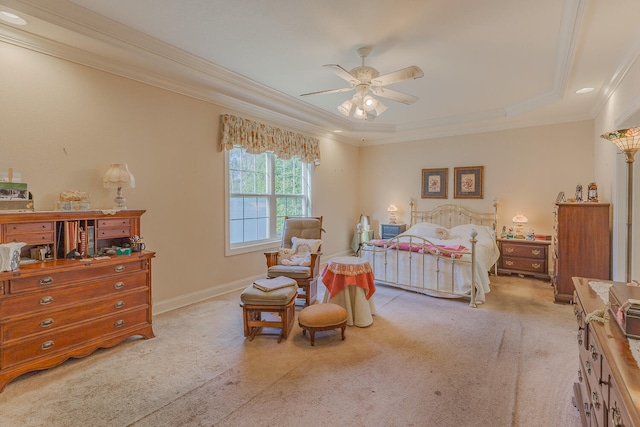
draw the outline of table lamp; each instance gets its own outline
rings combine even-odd
[[[516,238],[520,238],[524,239],[525,237],[523,231],[524,224],[528,223],[528,219],[520,212],[518,212],[512,219],[512,221],[515,225],[514,237]]]
[[[398,209],[394,204],[390,204],[387,210],[389,213],[389,224],[396,224],[396,218],[395,214],[398,210]]]
[[[122,187],[135,188],[135,178],[128,169],[128,164],[111,164],[103,177],[103,184],[105,188],[117,188],[117,195],[114,200],[117,205],[113,208],[116,210],[126,210],[126,200],[122,194]]]

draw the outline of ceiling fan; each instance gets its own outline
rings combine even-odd
[[[344,92],[355,90],[356,92],[351,99],[343,102],[337,109],[344,115],[348,117],[353,110],[355,119],[373,119],[384,112],[387,108],[384,104],[369,94],[369,90],[377,96],[406,104],[411,104],[419,99],[418,97],[385,88],[385,86],[405,80],[421,78],[425,75],[418,66],[412,66],[389,73],[381,76],[375,68],[365,65],[365,59],[371,51],[371,47],[360,47],[357,52],[362,59],[362,65],[349,71],[337,64],[329,64],[323,66],[350,83],[350,87],[307,93],[300,95],[304,96]]]

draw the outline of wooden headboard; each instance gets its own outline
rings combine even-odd
[[[458,225],[467,224],[473,224],[489,226],[495,231],[497,227],[497,199],[494,200],[493,211],[484,213],[474,211],[459,205],[451,204],[441,205],[431,210],[425,211],[419,211],[415,210],[415,202],[412,198],[410,201],[411,213],[410,225],[414,225],[421,222],[427,222],[437,224],[447,228],[451,228]]]

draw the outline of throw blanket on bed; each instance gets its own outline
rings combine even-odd
[[[398,249],[404,251],[420,252],[427,251],[441,251],[452,252],[452,256],[459,258],[464,254],[454,252],[463,252],[468,249],[462,245],[455,245],[449,246],[413,243],[393,241],[389,244],[390,240],[380,239],[373,239],[366,243],[380,247],[386,247],[392,249]]]

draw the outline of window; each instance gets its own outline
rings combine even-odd
[[[227,255],[263,249],[265,247],[272,247],[274,242],[280,239],[284,223],[284,216],[307,216],[311,212],[310,199],[310,181],[311,167],[296,158],[285,160],[278,158],[273,153],[250,154],[244,149],[236,147],[226,152],[227,178],[228,182],[226,199],[228,211],[227,234]]]

